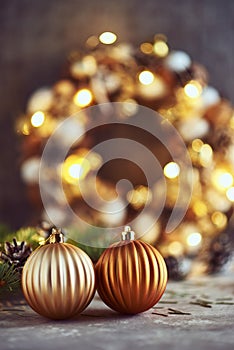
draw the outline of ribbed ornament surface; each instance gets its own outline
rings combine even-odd
[[[167,269],[164,260],[158,251],[150,245],[144,242],[135,240],[120,242],[104,251],[95,267],[98,284],[98,292],[102,300],[110,307],[116,311],[127,314],[134,314],[146,311],[157,303],[163,294],[166,287],[167,279]]]
[[[92,300],[95,290],[95,275],[92,262],[88,255],[80,249],[70,244],[64,243],[56,243],[46,245],[37,249],[31,254],[24,267],[22,277],[22,287],[24,295],[29,305],[38,313],[46,317],[54,319],[65,319],[76,315],[83,311]]]

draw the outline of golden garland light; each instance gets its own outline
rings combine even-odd
[[[177,163],[169,161],[162,165],[168,190],[165,207],[160,219],[144,239],[153,244],[157,242],[157,246],[164,256],[171,255],[178,256],[187,254],[196,256],[205,244],[229,228],[233,213],[234,197],[234,142],[233,138],[234,124],[234,115],[232,106],[226,99],[222,98],[216,89],[208,85],[208,73],[203,66],[193,61],[186,52],[171,50],[166,37],[161,34],[155,35],[153,42],[143,42],[138,49],[127,43],[118,43],[116,34],[106,31],[98,37],[92,35],[86,42],[86,48],[82,51],[72,52],[69,57],[67,69],[63,78],[50,87],[43,87],[34,92],[27,102],[26,113],[17,120],[16,131],[23,135],[21,173],[28,189],[31,200],[38,206],[40,199],[38,187],[38,170],[44,145],[58,124],[67,117],[91,105],[108,102],[131,102],[122,112],[122,117],[127,118],[133,114],[138,105],[146,106],[156,111],[172,124],[182,136],[192,161],[194,173],[193,193],[187,213],[181,225],[173,233],[164,234],[164,222],[175,202],[177,191],[180,168]],[[140,211],[151,197],[150,189],[142,183],[136,183],[134,189],[128,192],[125,199],[128,203],[125,213],[110,217],[95,213],[84,204],[76,182],[80,178],[87,178],[87,191],[93,192],[88,185],[88,175],[92,170],[100,167],[102,160],[99,154],[91,152],[84,162],[84,157],[91,148],[98,136],[94,134],[89,134],[73,147],[62,165],[63,186],[69,202],[88,222],[107,226],[122,225],[128,222],[128,218]],[[97,189],[106,200],[116,196],[114,180],[100,176],[97,180]],[[82,114],[60,139],[65,145],[71,132],[80,134],[87,122],[87,116]],[[152,219],[147,216],[138,221],[137,231],[144,231],[145,222]],[[63,202],[59,208],[55,208],[58,216],[62,215]],[[41,206],[43,219],[47,218]]]

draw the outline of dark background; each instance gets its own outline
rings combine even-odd
[[[117,0],[37,0],[1,0],[0,7],[0,89],[0,223],[4,222],[13,227],[18,227],[29,222],[33,210],[27,200],[25,188],[20,179],[19,172],[19,140],[14,131],[14,122],[18,115],[24,110],[26,102],[31,92],[39,87],[51,84],[59,78],[61,69],[66,59],[67,54],[73,49],[81,47],[87,38],[93,34],[99,34],[103,31],[110,30],[117,33],[120,41],[129,41],[135,44],[152,39],[155,33],[163,33],[167,35],[172,48],[181,49],[189,53],[194,60],[203,64],[207,67],[210,74],[210,84],[217,88],[221,94],[234,102],[234,83],[233,79],[234,61],[234,48],[233,44],[234,24],[234,0]]]

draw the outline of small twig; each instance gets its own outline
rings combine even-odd
[[[28,318],[33,316],[31,315],[29,315],[25,314],[27,315],[23,314],[17,313],[15,314],[21,317],[25,317],[23,318],[27,317],[25,318],[29,317]]]
[[[154,312],[152,312],[152,314],[159,315],[159,316],[168,317],[168,316],[169,315],[160,313]]]
[[[216,298],[217,301],[230,301],[234,299],[231,297],[224,297],[222,298]]]
[[[203,307],[212,308],[212,306],[208,304],[200,302],[196,301],[198,302],[190,302],[190,304],[202,306]]]
[[[156,309],[164,309],[164,307],[154,306],[151,308]]]
[[[81,314],[81,316],[92,317],[104,317],[101,315],[97,315],[85,314]]]
[[[202,299],[198,299],[195,301],[200,302],[206,304],[213,304],[213,301]]]
[[[229,302],[221,301],[219,302],[215,302],[215,304],[220,305],[234,305],[234,302]]]
[[[175,301],[170,301],[162,300],[164,301],[159,301],[159,303],[164,304],[176,304],[179,302]]]
[[[10,309],[4,308],[6,309],[1,309],[1,311],[6,312],[12,311],[10,312],[14,311],[12,312],[16,312],[20,311],[21,313],[21,311],[25,312],[25,310],[24,309],[20,309],[14,308]]]
[[[169,310],[169,314],[185,315],[191,315],[191,313],[185,312],[178,310],[170,308],[167,310]]]

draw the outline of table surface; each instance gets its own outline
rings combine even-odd
[[[97,295],[87,309],[79,316],[73,319],[64,321],[54,321],[46,319],[38,315],[27,306],[24,300],[20,298],[9,301],[2,302],[0,312],[0,350],[11,349],[23,350],[32,349],[75,349],[111,349],[115,350],[130,349],[151,349],[164,350],[176,349],[180,350],[223,349],[233,349],[234,339],[234,275],[213,277],[197,277],[183,282],[169,282],[165,294],[159,303],[153,308],[144,313],[133,316],[119,315],[104,305]]]

